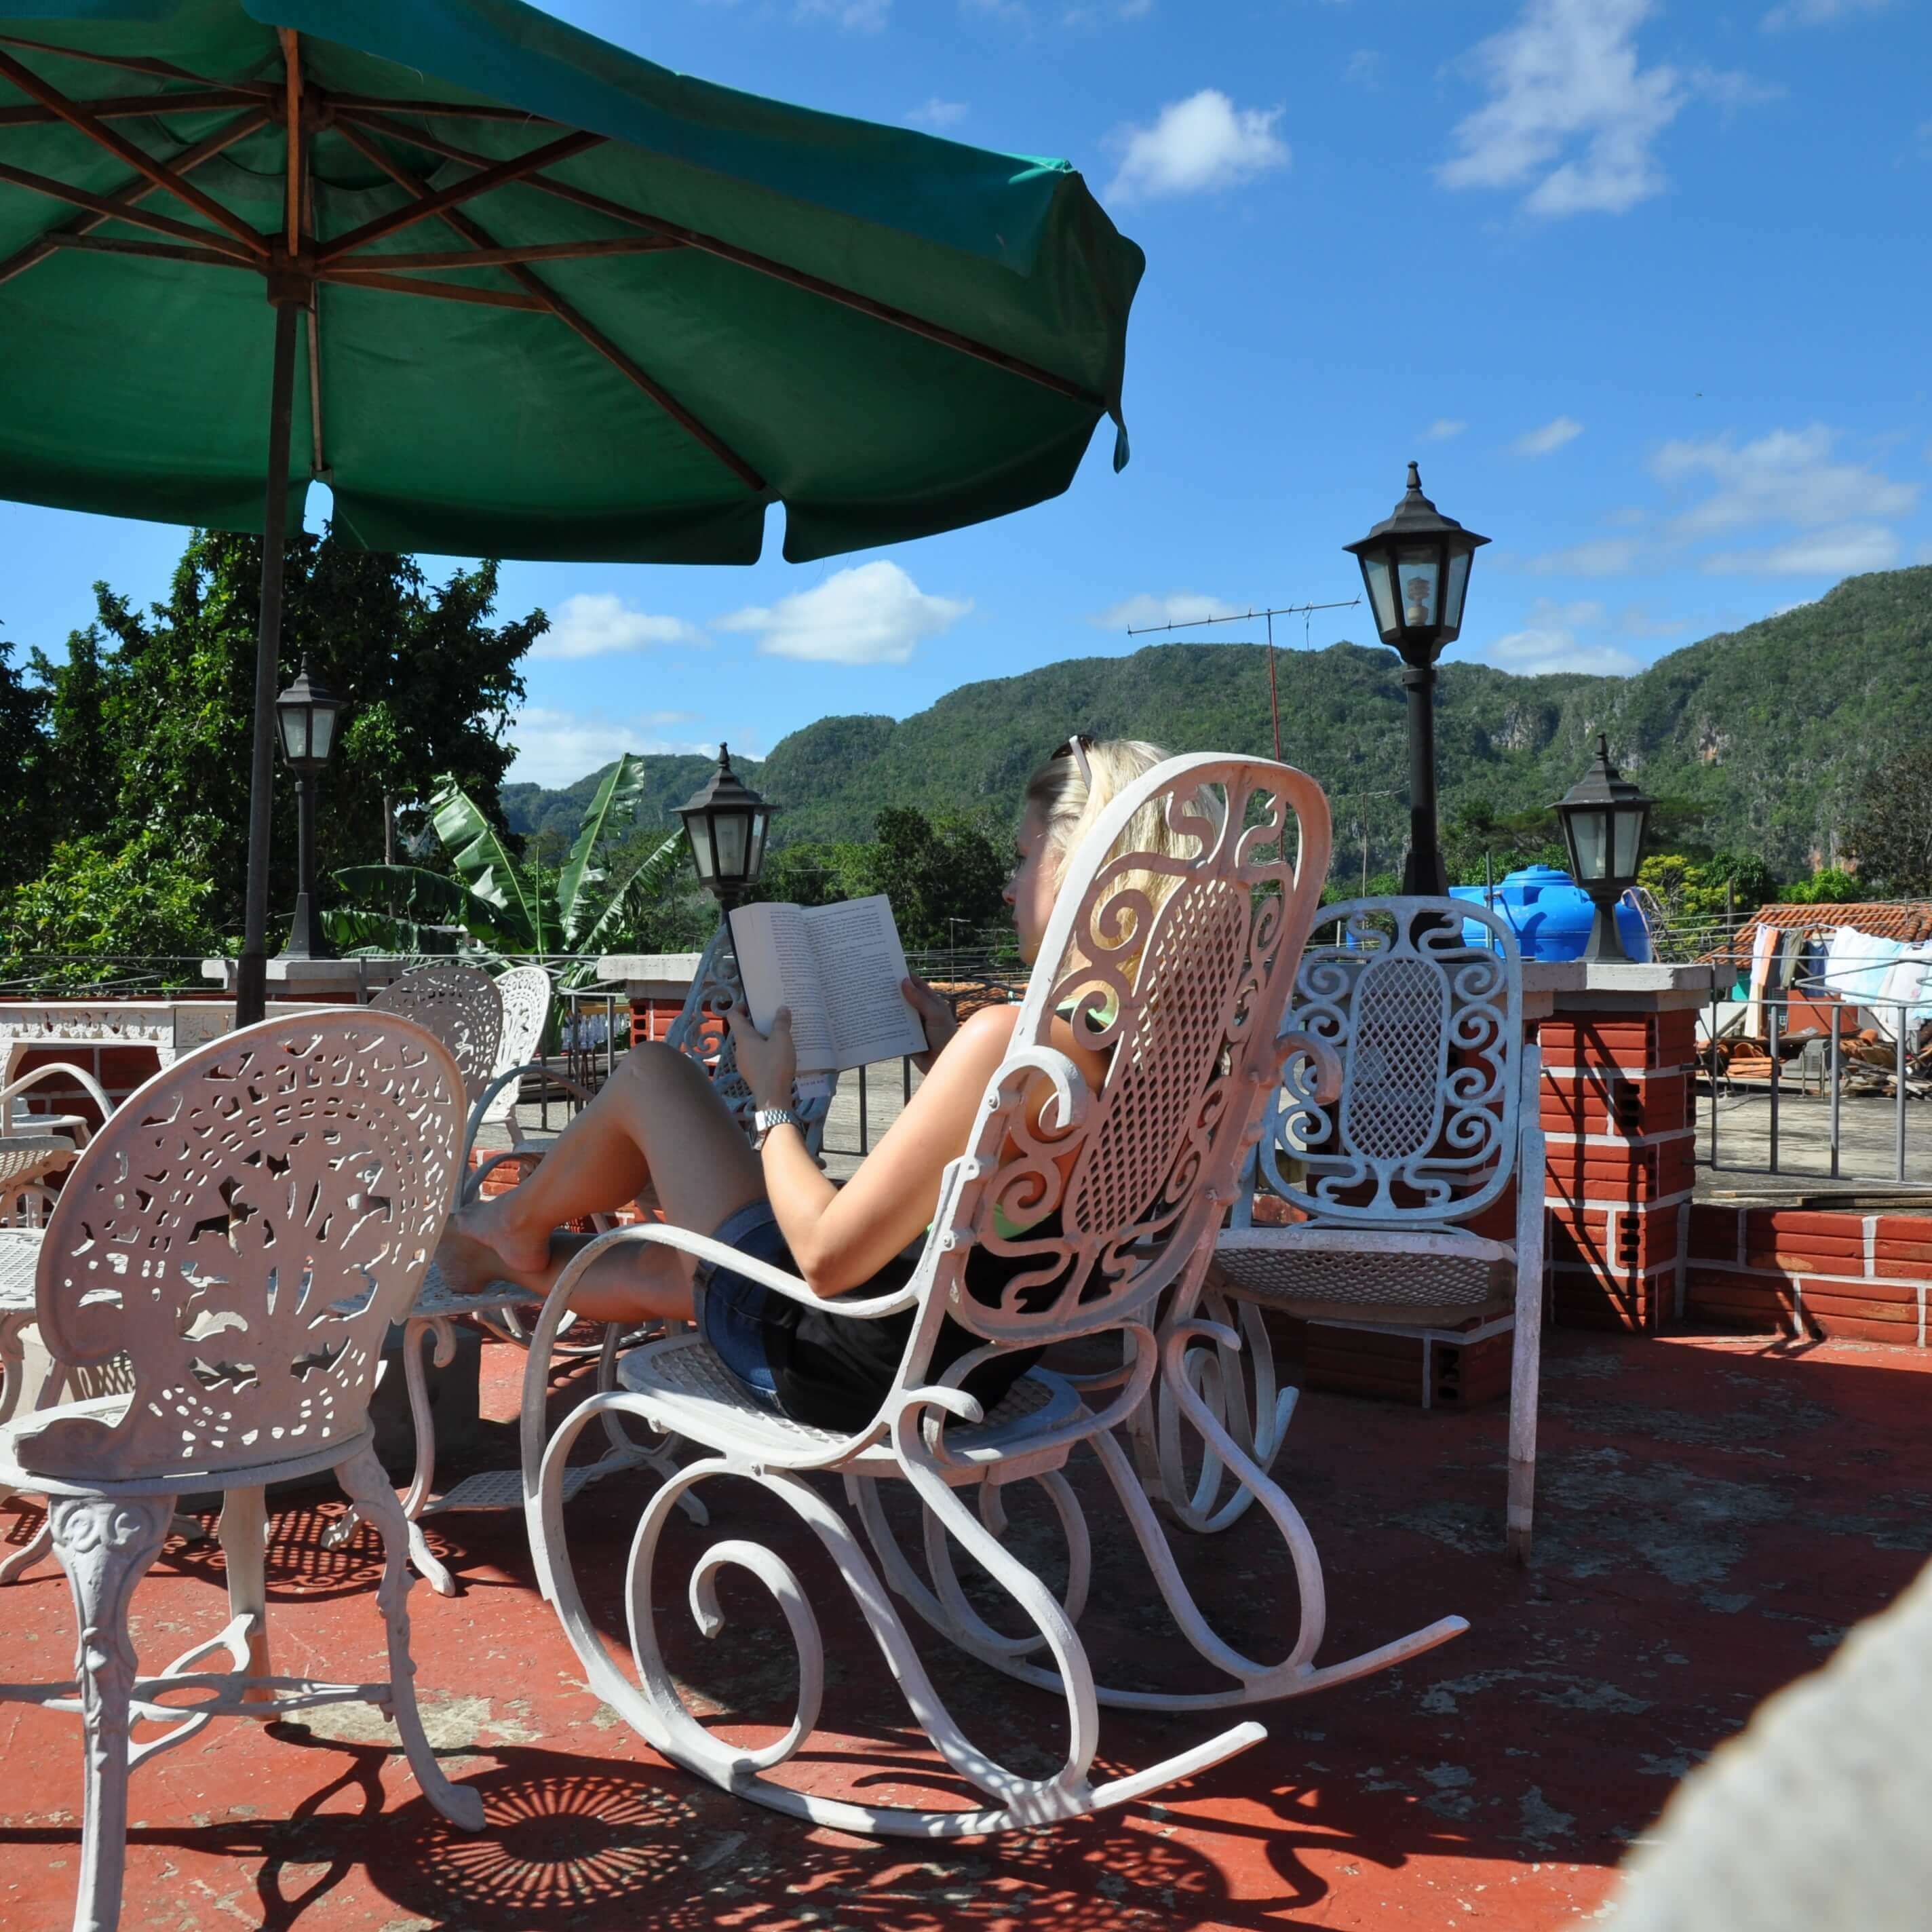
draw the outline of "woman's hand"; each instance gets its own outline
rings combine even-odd
[[[724,1014],[735,1042],[736,1064],[762,1111],[790,1108],[794,1103],[797,1063],[789,1007],[778,1008],[769,1035],[758,1032],[742,1004],[734,1004]]]
[[[927,1052],[913,1056],[913,1063],[923,1076],[930,1072],[934,1060],[958,1031],[958,1022],[950,1002],[928,983],[909,976],[900,982],[902,994],[919,1016],[927,1043]]]

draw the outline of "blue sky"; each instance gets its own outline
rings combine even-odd
[[[506,564],[506,610],[544,605],[557,627],[530,661],[516,777],[564,783],[620,752],[731,743],[762,754],[787,732],[828,712],[913,712],[964,681],[1132,647],[1126,622],[1352,596],[1359,581],[1341,547],[1389,510],[1412,456],[1442,509],[1495,539],[1478,560],[1459,655],[1516,670],[1630,670],[1694,639],[1816,596],[1850,572],[1931,560],[1932,377],[1923,368],[1932,280],[1923,239],[1932,184],[1932,33],[1922,0],[563,0],[550,10],[668,66],[832,110],[922,125],[980,146],[1071,158],[1150,260],[1130,333],[1126,404],[1135,458],[1117,477],[1104,429],[1068,495],[1013,518],[894,549],[798,568],[780,562],[776,512],[764,564],[747,569]],[[4,635],[52,647],[88,615],[95,577],[141,598],[159,595],[181,532],[0,504]],[[1359,610],[1316,616],[1308,642],[1367,636]],[[1186,636],[1248,637],[1238,624]]]

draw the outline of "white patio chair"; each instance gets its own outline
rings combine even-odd
[[[368,1002],[370,1009],[410,1018],[438,1038],[454,1058],[463,1078],[466,1100],[472,1106],[495,1076],[505,1022],[504,1002],[491,976],[476,967],[453,959],[434,961],[411,970],[379,991]]]
[[[474,1472],[440,1495],[435,1494],[436,1435],[423,1353],[425,1341],[433,1341],[434,1365],[446,1368],[454,1360],[454,1321],[467,1316],[502,1338],[528,1348],[531,1338],[523,1322],[538,1299],[507,1282],[478,1297],[452,1293],[432,1268],[406,1324],[403,1356],[416,1449],[416,1462],[402,1505],[410,1527],[412,1560],[437,1594],[454,1595],[456,1580],[429,1549],[420,1522],[442,1511],[520,1509],[524,1501],[521,1472],[514,1468]],[[754,1131],[755,1099],[736,1070],[735,1047],[718,1016],[743,996],[727,925],[721,924],[705,952],[667,1043],[704,1065],[748,1137]],[[510,986],[524,968],[496,982],[504,992],[507,1036],[516,1028],[525,1040],[520,1058],[510,1059],[514,1042],[506,1039],[502,1070],[472,1102],[467,1132],[466,1166],[482,1127],[498,1117],[503,1094],[512,1096],[508,1120],[514,1144],[486,1156],[465,1177],[465,1198],[473,1198],[488,1174],[505,1162],[544,1157],[559,1136],[524,1132],[516,1126],[513,1094],[524,1072],[548,1070],[525,1063],[543,1028],[514,1017],[536,1004]],[[642,1466],[674,1474],[674,1445],[668,1441],[640,1444],[612,1418],[605,1420],[606,1450],[597,1460],[575,1465],[562,1480],[566,1501],[608,1476]],[[598,1354],[597,1389],[612,1388],[618,1350],[627,1331],[608,1324],[597,1341],[582,1346],[554,1337],[549,1356]],[[830,1104],[830,1095],[796,1102],[811,1151],[819,1154]],[[344,1541],[354,1528],[352,1512],[331,1528],[325,1542]],[[554,1072],[548,1076],[587,1103],[590,1094]],[[688,1498],[686,1512],[700,1524],[708,1520],[700,1501]],[[595,1219],[603,1232],[616,1224],[608,1216]],[[542,1020],[548,1015],[548,976]]]
[[[1360,898],[1323,909],[1298,972],[1288,1024],[1334,1048],[1342,1065],[1339,1099],[1324,1106],[1292,1081],[1277,1094],[1216,1255],[1218,1286],[1239,1303],[1247,1375],[1232,1360],[1200,1360],[1234,1430],[1264,1468],[1273,1466],[1297,1394],[1276,1389],[1262,1304],[1312,1322],[1373,1327],[1433,1346],[1472,1344],[1514,1328],[1506,1546],[1516,1562],[1527,1562],[1531,1545],[1540,1338],[1544,1298],[1544,1139],[1540,1124],[1538,1049],[1524,1039],[1520,950],[1507,920],[1480,905],[1448,898]],[[1170,1510],[1197,1530],[1224,1528],[1248,1506],[1244,1490],[1221,1503],[1211,1455],[1192,1481],[1179,1456],[1182,1436],[1168,1412],[1160,1416],[1160,1491]],[[1517,1182],[1513,1238],[1482,1237],[1465,1225],[1499,1200]],[[1263,1190],[1308,1217],[1289,1226],[1256,1226],[1252,1208]],[[1208,1305],[1232,1325],[1224,1300],[1210,1287]],[[1472,944],[1466,926],[1483,928],[1486,940]]]
[[[55,1546],[74,1593],[81,1635],[75,1682],[0,1685],[0,1698],[78,1712],[83,1724],[85,1792],[76,1927],[105,1932],[118,1920],[130,1770],[225,1716],[265,1720],[327,1703],[371,1702],[392,1718],[423,1792],[454,1823],[480,1829],[482,1802],[444,1777],[417,1714],[409,1648],[405,1526],[373,1449],[366,1411],[384,1331],[412,1296],[454,1197],[464,1099],[457,1066],[435,1038],[394,1016],[334,1010],[271,1020],[212,1042],[148,1081],[98,1133],[68,1179],[39,1250],[35,1316],[50,1352],[68,1366],[129,1360],[132,1393],[44,1407],[0,1426],[0,1483],[46,1494]],[[264,1486],[331,1471],[382,1531],[387,1560],[376,1600],[387,1626],[389,1676],[380,1683],[338,1684],[271,1674],[267,1667]],[[220,1488],[231,1618],[224,1629],[152,1675],[141,1674],[128,1630],[129,1600],[162,1544],[181,1494]],[[163,1726],[160,1735],[134,1742],[134,1720]],[[200,1667],[225,1652],[228,1669]]]
[[[596,1241],[559,1279],[537,1326],[534,1354],[568,1317],[572,1288],[598,1252],[620,1242],[657,1242],[732,1268],[780,1294],[858,1321],[916,1310],[908,1352],[878,1415],[850,1436],[783,1420],[749,1402],[698,1334],[650,1342],[620,1364],[621,1388],[580,1406],[544,1446],[544,1385],[527,1378],[523,1418],[527,1508],[538,1574],[593,1689],[663,1755],[744,1797],[826,1827],[927,1838],[1036,1827],[1142,1796],[1260,1741],[1263,1727],[1246,1721],[1140,1773],[1096,1784],[1090,1779],[1100,1705],[1189,1712],[1250,1705],[1330,1685],[1417,1654],[1467,1627],[1453,1617],[1342,1663],[1314,1664],[1324,1623],[1318,1556],[1288,1498],[1238,1448],[1195,1393],[1184,1358],[1192,1344],[1232,1334],[1193,1318],[1204,1268],[1282,1060],[1277,1028],[1330,853],[1326,801],[1304,774],[1262,760],[1202,756],[1168,761],[1116,800],[1072,861],[1004,1060],[988,1084],[974,1146],[948,1167],[915,1276],[901,1292],[824,1304],[798,1278],[676,1227],[623,1228]],[[749,1479],[791,1509],[832,1557],[921,1728],[980,1804],[940,1811],[862,1804],[780,1784],[768,1774],[797,1752],[817,1724],[824,1672],[818,1618],[794,1570],[776,1551],[736,1538],[713,1544],[692,1573],[690,1603],[706,1635],[719,1628],[718,1571],[735,1565],[762,1582],[784,1616],[799,1657],[799,1708],[784,1736],[760,1750],[727,1744],[699,1723],[659,1652],[656,1616],[674,1593],[658,1569],[660,1534],[674,1507],[716,1476]],[[1158,1376],[1245,1478],[1292,1550],[1300,1589],[1299,1626],[1279,1662],[1250,1660],[1218,1637],[1196,1608],[1115,1429],[1136,1412]],[[626,1592],[641,1688],[621,1671],[582,1603],[565,1538],[562,1485],[572,1442],[591,1422],[610,1414],[637,1417],[708,1451],[655,1492],[633,1542]],[[1216,1690],[1171,1694],[1099,1685],[1076,1629],[1088,1588],[1089,1534],[1064,1466],[1082,1444],[1098,1459],[1184,1639],[1224,1679]],[[1065,1699],[1070,1742],[1058,1771],[1032,1778],[996,1763],[962,1735],[928,1673],[889,1592],[972,1655]],[[958,1385],[976,1366],[1002,1353],[1101,1334],[1123,1338],[1125,1366],[1089,1378],[1030,1370],[989,1416]],[[1037,1480],[1059,1516],[1070,1548],[1070,1580],[1058,1597],[1002,1539],[1006,1485]],[[1033,1628],[1011,1638],[982,1620],[955,1574],[955,1543],[1000,1587]],[[1053,1014],[1070,1003],[1112,1058],[1097,1091],[1050,1042]],[[1148,804],[1196,848],[1189,857],[1106,854]],[[909,1484],[924,1510],[925,1575],[896,1541],[878,1491],[884,1482]],[[996,1308],[976,1301],[964,1286],[968,1258],[980,1246],[1022,1264]],[[937,1379],[926,1367],[949,1316],[980,1344]],[[841,1474],[857,1528],[807,1478]],[[1130,875],[1152,870],[1174,881],[1157,913]],[[1002,1236],[1000,1210],[1034,1226],[1045,1210],[1061,1232]],[[1036,1131],[1025,1102],[1042,1078],[1056,1094]]]

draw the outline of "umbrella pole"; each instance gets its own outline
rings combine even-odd
[[[299,308],[295,303],[281,302],[274,306],[275,327],[255,680],[244,945],[237,968],[236,1024],[240,1028],[266,1016],[266,937],[272,822],[274,702],[279,671],[292,404]]]

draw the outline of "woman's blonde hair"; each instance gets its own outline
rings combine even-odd
[[[1025,808],[1038,814],[1062,869],[1118,796],[1172,754],[1157,745],[1144,740],[1092,739],[1081,736],[1035,771],[1024,794]],[[1184,859],[1198,856],[1196,839],[1174,832],[1167,823],[1165,798],[1157,796],[1138,809],[1114,842],[1109,857],[1136,851]],[[1136,870],[1121,873],[1108,884],[1106,899],[1132,890],[1144,894],[1155,913],[1180,882],[1176,872]]]

